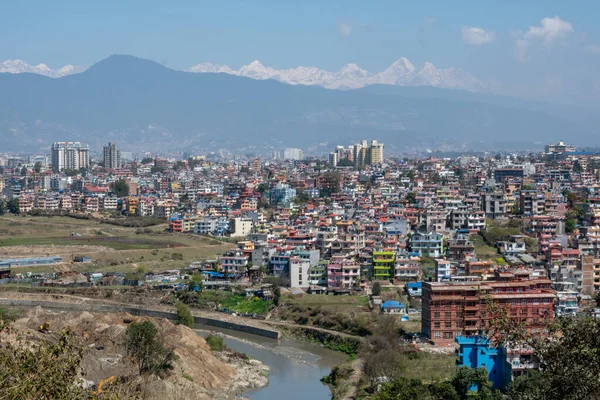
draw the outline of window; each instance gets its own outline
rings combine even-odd
[[[434,332],[434,338],[440,338],[441,336],[441,332]]]
[[[445,324],[445,328],[450,328],[452,327],[452,323],[450,321],[446,321]]]
[[[441,323],[439,322],[435,322],[434,325],[435,328],[439,328],[441,327]]]

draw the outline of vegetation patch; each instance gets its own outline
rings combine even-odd
[[[248,298],[247,296],[238,294],[232,294],[221,302],[223,308],[234,311],[241,314],[253,314],[264,315],[272,309],[274,303],[257,297]]]
[[[224,341],[222,337],[216,335],[210,334],[205,339],[207,343],[210,347],[212,351],[222,351],[227,350],[227,346],[224,343]]]

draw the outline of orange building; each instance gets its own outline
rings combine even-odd
[[[422,292],[422,333],[428,337],[435,345],[445,345],[453,343],[455,336],[468,336],[478,334],[479,330],[484,329],[488,320],[486,298],[490,298],[495,302],[506,309],[510,318],[524,321],[526,329],[531,333],[535,333],[544,329],[549,321],[553,320],[554,314],[553,308],[556,292],[550,288],[551,281],[547,279],[520,279],[507,272],[497,272],[496,280],[482,281],[452,282],[424,282]]]

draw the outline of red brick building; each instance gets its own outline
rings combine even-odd
[[[508,315],[512,318],[523,320],[528,331],[534,333],[543,330],[549,321],[553,320],[554,316],[553,306],[556,295],[555,291],[550,288],[551,281],[547,279],[529,279],[517,278],[512,273],[502,272],[496,272],[496,280],[490,281],[450,282],[424,282],[422,292],[422,331],[435,345],[445,345],[453,343],[455,336],[467,336],[477,334],[479,330],[485,328],[487,317],[486,298],[490,297],[494,301],[508,310]]]

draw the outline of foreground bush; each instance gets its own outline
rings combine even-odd
[[[227,349],[227,347],[224,343],[223,338],[212,334],[210,334],[205,340],[210,347],[212,351],[223,351]]]
[[[149,321],[145,321],[141,323],[131,323],[126,330],[126,346],[127,354],[133,357],[137,362],[140,374],[147,373],[153,373],[157,374],[166,370],[172,369],[175,358],[174,352],[165,348],[163,344],[157,338],[158,331],[155,325]]]

